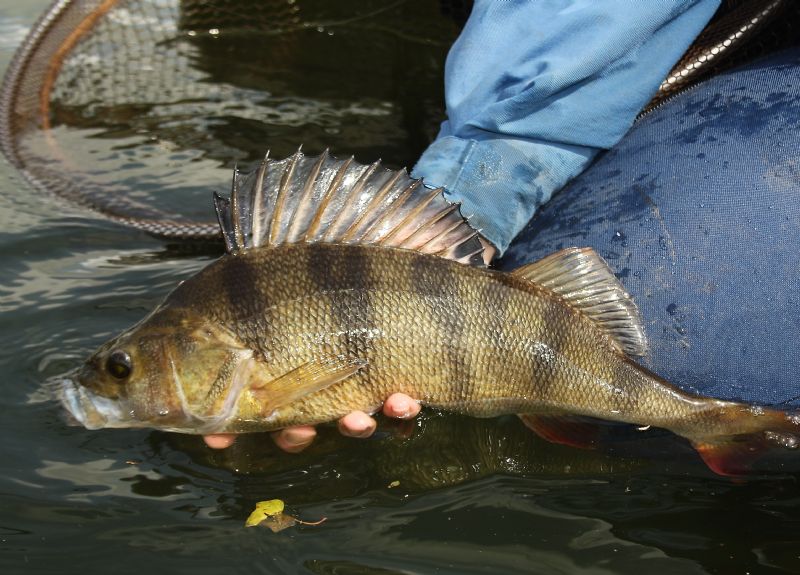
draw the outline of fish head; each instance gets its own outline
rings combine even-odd
[[[64,380],[61,397],[62,402],[73,418],[89,429],[146,427],[188,433],[209,433],[220,430],[236,408],[236,401],[246,378],[246,368],[252,352],[239,345],[231,332],[222,326],[201,316],[187,308],[163,305],[138,324],[101,346],[83,365],[72,380]]]

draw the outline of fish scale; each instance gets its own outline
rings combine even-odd
[[[388,392],[401,391],[423,398],[429,404],[478,415],[495,413],[474,405],[481,400],[498,400],[523,395],[530,398],[528,405],[516,400],[517,409],[534,411],[556,398],[573,406],[590,405],[631,411],[600,392],[587,394],[587,384],[594,380],[606,382],[608,390],[616,386],[609,377],[626,361],[591,323],[556,300],[509,276],[445,262],[408,251],[313,244],[282,247],[235,256],[254,269],[271,270],[307,260],[312,251],[317,266],[329,258],[331,270],[342,257],[370,259],[369,274],[328,274],[325,285],[296,273],[285,274],[281,282],[255,281],[257,297],[270,301],[269,314],[283,326],[292,326],[263,346],[264,338],[251,336],[269,322],[257,316],[244,321],[234,314],[219,314],[217,318],[243,336],[243,346],[253,348],[266,357],[287,357],[287,362],[274,366],[278,373],[321,354],[348,355],[364,350],[369,367],[367,373],[322,392],[314,400],[314,410],[303,404],[281,410],[273,423],[279,427],[309,422],[305,413],[314,412],[318,421],[328,421],[357,408],[379,404]],[[494,329],[491,320],[501,306],[519,320],[504,329],[503,347],[486,345]],[[197,282],[203,289],[193,298],[212,310],[225,305],[205,297],[206,291],[226,275],[214,266]],[[312,330],[324,336],[324,346],[301,338]],[[370,302],[370,311],[365,314],[359,302]],[[386,390],[385,381],[398,382],[392,390]],[[382,317],[381,326],[370,321],[371,316]],[[241,419],[257,418],[240,412]],[[378,330],[384,337],[368,336]],[[420,373],[427,374],[427,381],[420,381]],[[292,349],[295,353],[288,357],[284,351]],[[396,285],[409,287],[401,292]],[[642,419],[654,414],[642,413]]]
[[[594,445],[598,431],[585,417],[666,428],[688,439],[711,468],[720,474],[740,474],[763,450],[799,446],[800,418],[793,414],[684,393],[630,359],[646,352],[646,340],[638,309],[604,260],[588,248],[568,248],[506,274],[481,267],[483,246],[457,208],[401,171],[392,172],[327,155],[309,159],[299,153],[283,161],[265,160],[254,174],[235,175],[231,200],[215,196],[215,204],[228,253],[180,285],[143,321],[100,348],[63,390],[63,402],[76,419],[88,427],[151,427],[187,433],[254,432],[333,421],[354,410],[375,411],[390,394],[402,392],[428,405],[478,417],[518,413],[527,426],[547,439],[572,445]]]

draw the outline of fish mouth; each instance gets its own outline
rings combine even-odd
[[[62,404],[72,418],[78,423],[91,430],[118,427],[137,427],[137,422],[125,413],[119,401],[113,400],[96,394],[71,379],[63,379],[60,396]]]

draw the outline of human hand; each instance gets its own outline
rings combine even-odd
[[[302,451],[312,443],[316,435],[316,429],[312,426],[297,426],[280,430],[272,433],[272,437],[278,447],[286,452],[295,453]],[[375,431],[377,424],[374,418],[361,411],[354,411],[340,419],[338,423],[339,432],[348,437],[365,438],[371,436]],[[417,416],[421,408],[418,402],[407,395],[398,393],[391,395],[385,402],[382,410],[385,416],[401,419],[411,419]],[[213,449],[225,449],[234,443],[236,434],[213,434],[203,436],[205,443]]]

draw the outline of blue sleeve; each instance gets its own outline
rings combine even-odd
[[[447,117],[435,142],[424,152],[412,173],[430,185],[445,188],[448,199],[462,203],[462,212],[501,253],[537,210],[557,190],[587,167],[599,150],[610,148],[622,137],[672,67],[715,12],[721,0],[660,0],[656,2],[620,2],[616,0],[557,0],[517,1],[476,0],[467,24],[448,55],[444,74]]]

